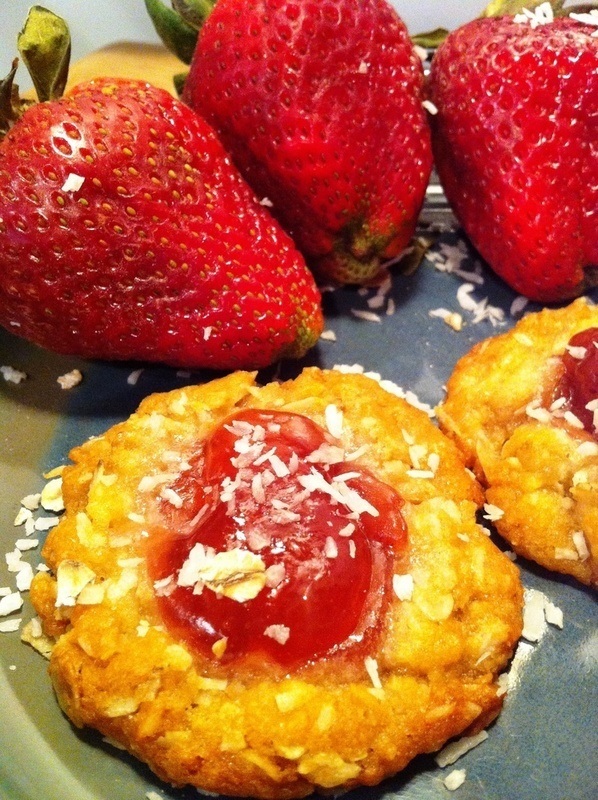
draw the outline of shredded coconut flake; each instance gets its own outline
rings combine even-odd
[[[264,635],[274,640],[282,645],[286,644],[290,636],[290,631],[289,627],[281,624],[271,624],[264,631]]]
[[[521,314],[528,304],[529,302],[528,298],[522,295],[518,295],[512,302],[509,310],[510,316],[515,317]]]
[[[178,477],[178,473],[164,472],[153,475],[144,476],[140,481],[138,485],[138,491],[142,493],[151,492],[160,486],[174,482]]]
[[[541,639],[545,632],[547,623],[559,628],[563,628],[563,614],[560,608],[554,605],[541,591],[533,589],[526,589],[524,594],[523,627],[522,637],[529,642],[536,643]]]
[[[431,470],[421,469],[410,469],[405,472],[409,477],[417,479],[431,479],[435,477],[435,473]]]
[[[69,372],[62,375],[57,378],[57,382],[62,390],[69,390],[81,383],[83,376],[80,370],[74,369]]]
[[[22,622],[22,618],[12,618],[14,619],[0,621],[0,633],[10,633],[18,631]]]
[[[16,369],[11,366],[5,365],[0,366],[0,372],[6,382],[18,384],[27,379],[27,374],[24,372]]]
[[[456,741],[452,742],[447,745],[435,756],[435,760],[439,767],[443,768],[452,764],[468,752],[483,742],[488,738],[488,731],[482,730],[478,734],[463,737]]]
[[[325,541],[324,552],[326,558],[333,559],[338,556],[338,548],[336,542],[332,536],[327,536]]]
[[[539,405],[539,401],[534,400],[527,405],[525,409],[526,415],[533,419],[543,423],[549,423],[551,420],[551,414],[549,410],[544,408]]]
[[[286,464],[281,460],[279,456],[274,453],[270,453],[268,460],[274,473],[278,478],[282,478],[288,476],[290,473],[290,471]]]
[[[127,384],[132,386],[136,385],[143,371],[143,367],[139,369],[135,370],[130,373],[127,378]]]
[[[496,521],[500,519],[504,516],[504,511],[497,506],[492,504],[486,503],[484,506],[484,512],[485,510],[484,518],[490,521]]]
[[[24,496],[21,501],[21,505],[25,508],[31,511],[35,511],[39,506],[41,499],[41,493],[36,493]]]
[[[577,531],[572,534],[572,540],[579,558],[579,560],[583,561],[587,560],[590,556],[590,552],[585,535],[583,531]]]
[[[61,476],[50,480],[44,487],[40,496],[40,504],[45,510],[58,513],[64,510],[64,503],[62,495],[62,480]]]
[[[372,657],[367,656],[364,660],[365,669],[375,689],[382,689],[382,684],[379,675],[378,664],[376,659]]]
[[[381,323],[382,319],[379,314],[371,311],[361,309],[357,309],[353,308],[350,312],[357,318],[366,321],[376,323]]]
[[[527,640],[531,642],[538,642],[544,634],[546,621],[544,613],[545,597],[542,592],[532,589],[525,590],[525,600],[523,612],[523,627],[522,636]]]
[[[545,2],[532,10],[523,7],[521,12],[513,16],[514,22],[521,24],[528,24],[533,30],[540,25],[542,25],[554,22],[554,14],[550,2]]]
[[[460,787],[464,783],[466,776],[466,769],[454,769],[444,778],[443,782],[446,789],[450,791],[454,791]]]
[[[15,543],[16,548],[21,551],[25,551],[35,549],[39,544],[39,539],[34,539],[29,538],[25,539],[18,539]]]
[[[67,176],[61,188],[63,192],[72,193],[79,191],[82,187],[86,179],[82,176],[71,172]]]
[[[578,429],[583,429],[584,427],[583,423],[573,412],[569,411],[565,411],[563,415],[564,420],[570,425]]]
[[[598,26],[598,9],[592,9],[585,13],[575,13],[573,12],[569,14],[571,18],[581,23],[592,26]],[[598,34],[598,30],[591,35],[595,36]]]
[[[428,312],[429,316],[439,318],[445,322],[450,327],[457,332],[461,330],[463,326],[463,318],[461,314],[441,307],[442,308],[433,309]]]
[[[280,563],[281,564],[271,564],[266,570],[266,585],[269,588],[276,588],[281,584],[285,577],[285,565]]]
[[[413,598],[414,582],[412,575],[408,574],[398,575],[400,574],[394,574],[392,580],[393,590],[400,601],[409,601]]]
[[[579,360],[583,360],[587,353],[587,348],[582,346],[575,346],[567,345],[566,348],[567,351],[572,358]]]
[[[164,487],[161,492],[161,497],[172,505],[176,508],[181,508],[183,505],[183,499],[176,491],[169,487]]]
[[[14,520],[13,525],[16,527],[22,526],[26,521],[32,519],[32,511],[26,508],[21,507],[17,513]]]
[[[58,517],[39,517],[35,520],[34,527],[34,531],[40,532],[47,531],[59,524],[60,520]]]
[[[561,609],[550,601],[546,600],[544,607],[545,617],[548,623],[560,629],[564,628],[564,618],[562,609]]]
[[[20,610],[23,605],[23,600],[20,592],[16,591],[17,592],[12,592],[0,598],[0,616],[6,616]]]

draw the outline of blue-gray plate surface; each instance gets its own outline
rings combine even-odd
[[[594,597],[588,589],[519,560],[525,586],[542,592],[565,613],[563,630],[550,625],[539,642],[520,651],[517,676],[501,716],[489,731],[488,739],[455,765],[466,770],[466,780],[454,795],[462,800],[590,800],[598,794],[598,738],[595,718],[598,707],[598,637]],[[306,365],[360,364],[416,394],[421,401],[433,406],[442,399],[444,385],[457,359],[479,340],[508,329],[517,319],[510,311],[516,296],[480,263],[457,230],[442,231],[420,268],[410,276],[396,272],[380,308],[370,308],[375,290],[340,289],[325,294],[326,328],[335,332],[337,341],[323,341],[300,363],[284,363],[279,374],[289,378]],[[0,379],[0,533],[5,553],[14,549],[16,539],[24,534],[12,524],[23,496],[41,489],[43,472],[67,460],[68,449],[129,415],[146,394],[209,379],[212,375],[197,372],[185,377],[166,367],[89,362],[44,352],[4,332],[0,332],[0,363],[27,372],[27,379],[17,384]],[[150,790],[169,800],[187,800],[198,795],[193,790],[175,790],[158,782],[145,767],[102,741],[94,732],[76,732],[59,711],[46,672],[46,661],[21,642],[17,632],[0,634],[2,718],[0,729],[0,798],[10,800],[143,800]],[[441,771],[430,757],[420,757],[402,773],[379,787],[352,792],[353,800],[432,800],[450,796],[442,781],[451,767]],[[487,298],[486,317],[476,322],[474,312],[461,309],[456,292],[477,267],[468,296],[479,302]],[[440,307],[462,313],[465,327],[456,332],[429,311]],[[82,384],[68,391],[62,390],[55,379],[76,367],[84,374]],[[449,215],[428,206],[423,220],[450,219]],[[14,575],[2,567],[0,585],[14,587]],[[358,317],[353,310],[378,312],[380,322]],[[25,594],[25,604],[20,614],[24,624],[32,613]],[[40,561],[39,549],[23,555],[35,565]],[[132,371],[143,367],[135,385],[127,381]],[[492,309],[501,309],[505,317],[491,322]],[[523,313],[538,308],[530,303]],[[262,379],[274,376],[272,369]]]

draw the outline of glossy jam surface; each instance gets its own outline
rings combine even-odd
[[[568,407],[581,422],[586,432],[598,439],[598,434],[594,422],[594,412],[598,406],[598,328],[594,327],[581,331],[570,340],[567,351],[562,358],[563,371],[557,391],[557,395],[566,398]]]
[[[248,410],[236,414],[214,432],[172,487],[182,502],[180,509],[163,509],[166,525],[151,536],[148,560],[165,623],[200,651],[226,661],[244,654],[266,653],[282,665],[302,664],[343,648],[364,646],[375,633],[389,596],[395,557],[400,555],[406,543],[406,529],[401,513],[401,500],[394,490],[351,462],[337,440],[305,416],[290,413]]]

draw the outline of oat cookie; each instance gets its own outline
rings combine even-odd
[[[527,314],[511,331],[481,342],[459,361],[448,383],[446,400],[437,411],[441,427],[456,441],[485,488],[488,503],[495,507],[496,528],[518,553],[554,571],[570,575],[585,584],[596,586],[598,581],[598,411],[598,308],[581,298],[566,307]]]
[[[61,706],[76,726],[93,726],[143,760],[165,781],[230,795],[276,798],[302,797],[316,790],[342,790],[376,783],[404,767],[417,753],[435,751],[453,736],[485,726],[499,712],[503,698],[496,677],[505,669],[521,630],[522,592],[517,569],[493,544],[474,519],[482,498],[479,485],[464,467],[454,444],[422,413],[366,377],[311,368],[292,381],[257,387],[254,374],[236,373],[210,383],[149,397],[127,421],[75,449],[64,475],[65,517],[49,536],[43,552],[52,572],[36,576],[31,594],[45,631],[54,641],[49,670]]]

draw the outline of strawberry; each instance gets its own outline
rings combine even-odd
[[[431,171],[431,148],[423,98],[423,69],[403,23],[386,0],[217,0],[205,18],[197,15],[198,7],[212,6],[212,1],[180,0],[174,4],[200,30],[182,98],[213,125],[236,163],[257,194],[269,200],[275,213],[319,277],[353,283],[369,282],[385,269],[384,262],[397,256],[409,244]],[[166,43],[172,45],[173,13],[158,0],[146,0],[146,5]]]
[[[316,341],[323,325],[319,294],[312,276],[292,242],[239,175],[210,126],[193,111],[164,91],[141,82],[105,78],[79,85],[67,96],[33,105],[15,122],[0,145],[0,323],[12,331],[51,350],[94,358],[158,361],[179,366],[224,369],[263,367],[282,357],[300,357]]]
[[[469,238],[490,267],[518,292],[538,302],[560,302],[580,294],[598,281],[598,42],[598,17],[592,12],[555,18],[548,3],[519,15],[475,20],[452,32],[438,50],[433,60],[430,79],[430,97],[438,112],[433,118],[433,146],[436,166],[448,200]]]

